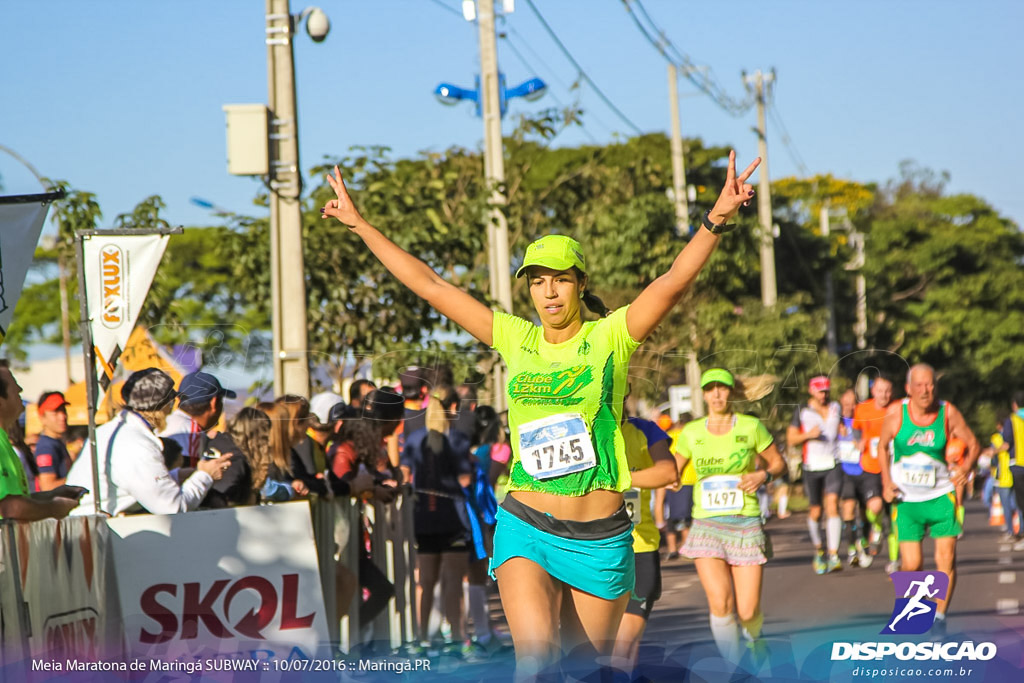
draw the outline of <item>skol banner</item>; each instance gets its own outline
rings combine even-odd
[[[97,360],[97,374],[100,387],[105,391],[111,381],[120,355],[126,347],[167,244],[168,236],[159,234],[139,235],[98,234],[83,237],[83,264],[90,317],[90,327]]]
[[[12,196],[0,198],[0,344],[5,338],[31,262],[51,201],[62,195],[52,194],[48,195]]]
[[[270,506],[234,508],[169,515],[143,515],[109,519],[123,615],[123,629],[130,655],[148,660],[159,659],[171,667],[224,659],[236,659],[246,653],[262,661],[258,671],[273,670],[272,659],[309,658],[329,652],[327,622],[308,502],[303,501]]]

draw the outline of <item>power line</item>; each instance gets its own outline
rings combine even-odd
[[[522,35],[512,27],[508,25],[507,32],[503,36],[511,49],[529,71],[535,74],[544,73],[551,75],[557,83],[569,93],[578,88],[578,84],[568,85],[558,74],[530,44]],[[513,35],[544,68],[544,72],[538,71],[517,49],[511,38]],[[614,132],[613,128],[595,114],[587,113],[587,119],[591,120],[607,131]],[[597,140],[587,132],[587,136],[596,144]],[[552,92],[552,96],[558,103],[563,105]],[[575,99],[578,105],[580,99],[578,94]],[[585,121],[582,125],[585,131]]]
[[[780,138],[786,148],[791,159],[804,176],[810,176],[808,168],[804,162],[802,157],[795,146],[782,120],[781,115],[775,105],[774,101],[770,101],[768,111],[773,120],[774,124],[777,125],[780,131]]]
[[[565,46],[539,11],[532,0],[525,0],[550,37],[556,44],[564,55],[574,66],[582,79],[589,83],[601,100],[625,123],[638,135],[642,134],[641,129],[620,110],[612,102],[586,72]]]
[[[441,0],[429,0],[433,3],[439,7],[457,16],[461,19],[464,19],[463,15],[461,11],[450,6],[445,3]]]
[[[538,73],[536,69],[529,63],[511,40],[507,33],[504,38],[507,45],[529,72]],[[598,144],[597,140],[585,127],[580,119],[581,124],[580,128],[586,137],[594,144]],[[564,103],[553,91],[548,93],[562,109],[568,110],[569,106]]]
[[[753,108],[754,102],[749,96],[743,100],[737,100],[729,95],[711,76],[709,69],[699,67],[683,52],[676,47],[652,19],[640,0],[622,0],[627,12],[645,38],[669,63],[677,65],[688,80],[708,96],[720,107],[735,117],[741,115]],[[646,27],[638,14],[633,11],[633,3],[649,25],[650,29]]]

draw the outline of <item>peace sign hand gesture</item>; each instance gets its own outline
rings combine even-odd
[[[710,213],[709,218],[714,224],[719,225],[727,223],[738,212],[741,205],[747,206],[755,193],[752,185],[746,183],[748,179],[761,162],[760,156],[756,159],[738,176],[736,175],[735,150],[730,150],[726,181],[718,199]]]
[[[355,228],[361,223],[365,222],[348,193],[338,166],[334,165],[333,174],[327,174],[327,180],[336,193],[337,199],[329,200],[321,210],[321,218],[325,219],[329,217],[335,218],[350,228]]]

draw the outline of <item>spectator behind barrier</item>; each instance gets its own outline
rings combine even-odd
[[[34,460],[33,449],[25,442],[25,422],[24,413],[7,429],[9,441],[20,459],[22,464],[26,479],[27,489],[30,493],[38,490],[36,482],[39,472]]]
[[[170,472],[165,464],[163,445],[156,433],[164,429],[176,395],[173,378],[157,368],[148,368],[134,373],[126,380],[121,392],[125,408],[116,417],[96,430],[96,437],[99,471],[101,510],[110,515],[144,511],[155,514],[169,514],[197,509],[215,480],[220,479],[231,462],[225,457],[199,461],[195,471],[182,482],[177,481],[181,470]],[[91,448],[87,442],[83,456],[77,459],[68,476],[68,483],[90,488],[93,483],[93,461]],[[86,493],[74,515],[94,514],[93,493]]]
[[[296,478],[302,480],[311,493],[323,496],[327,494],[328,488],[325,473],[327,469],[326,446],[331,435],[330,412],[335,405],[345,405],[341,396],[332,392],[322,392],[312,397],[309,402],[303,437],[293,449],[292,465]],[[301,416],[301,403],[287,403],[294,419]]]
[[[65,436],[68,430],[66,406],[68,403],[61,392],[52,391],[43,393],[38,399],[37,410],[42,429],[34,451],[36,465],[39,471],[36,485],[39,491],[51,490],[63,484],[72,465],[72,458],[65,444]]]
[[[24,469],[10,442],[7,431],[15,426],[24,409],[20,396],[21,388],[11,373],[6,359],[0,359],[0,517],[20,521],[31,521],[49,518],[62,519],[77,506],[84,489],[64,485],[45,492],[29,493]]]
[[[361,409],[364,398],[370,393],[378,388],[371,380],[365,379],[358,379],[353,382],[349,388],[349,406],[356,409]]]
[[[236,392],[224,389],[217,378],[208,373],[198,371],[186,375],[181,382],[178,394],[179,406],[166,420],[166,426],[159,431],[160,436],[171,438],[182,446],[186,466],[196,467],[199,459],[206,449],[208,439],[206,432],[216,426],[223,412],[223,398],[236,398]]]
[[[284,498],[286,491],[282,489],[277,491],[274,500],[288,500],[307,495],[309,490],[304,481],[296,478],[293,468],[292,449],[295,442],[294,419],[286,403],[279,400],[281,402],[261,402],[256,407],[271,419],[270,443],[271,463],[268,470],[268,477],[276,481],[287,482],[291,493],[290,497]]]
[[[391,502],[396,494],[394,486],[402,478],[397,466],[397,439],[395,432],[401,424],[404,411],[402,396],[391,390],[379,389],[371,392],[365,397],[360,415],[342,419],[342,411],[336,414],[342,421],[340,429],[328,452],[332,485],[335,495],[361,495],[366,472],[374,477],[373,496],[384,502]]]

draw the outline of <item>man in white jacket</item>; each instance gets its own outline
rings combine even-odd
[[[156,433],[164,427],[176,395],[173,378],[159,369],[149,368],[132,374],[122,387],[122,397],[125,407],[117,417],[95,431],[98,449],[100,510],[110,515],[117,515],[129,512],[148,512],[154,514],[170,514],[197,509],[215,480],[220,479],[230,462],[228,457],[200,461],[192,474],[179,484],[179,470],[168,471],[163,454],[163,445]],[[66,483],[93,489],[92,446],[87,442],[82,453],[70,470]],[[95,514],[94,492],[90,491],[82,499],[73,514]]]

